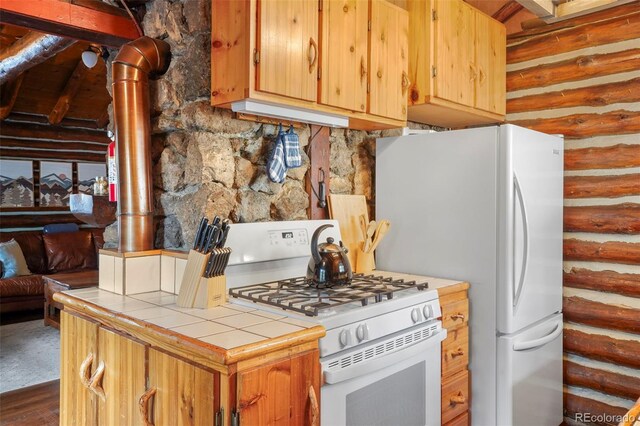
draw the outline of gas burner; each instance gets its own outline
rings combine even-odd
[[[393,298],[394,292],[410,289],[424,290],[428,288],[428,282],[420,283],[387,277],[361,274],[355,274],[350,285],[316,288],[312,280],[302,277],[293,278],[279,281],[252,285],[230,289],[229,293],[232,297],[245,299],[258,303],[262,303],[311,316],[316,316],[341,305],[360,302],[361,306],[366,306],[370,303],[379,303]]]

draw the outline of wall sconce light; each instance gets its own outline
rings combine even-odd
[[[81,54],[81,58],[84,64],[88,68],[93,68],[97,64],[98,58],[98,54],[101,54],[101,49],[97,47],[91,45]]]

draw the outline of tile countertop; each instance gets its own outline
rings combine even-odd
[[[314,323],[228,303],[220,306],[207,309],[191,308],[181,308],[176,305],[177,295],[160,291],[124,296],[95,288],[62,291],[65,296],[71,296],[62,302],[68,304],[73,301],[72,309],[77,309],[80,305],[94,306],[110,315],[125,319],[133,319],[136,323],[151,324],[154,330],[165,330],[216,347],[224,352],[242,352],[248,344],[255,350],[259,346],[273,346],[275,340],[284,340],[291,335],[302,336],[306,330],[314,334],[316,339],[324,334],[317,331],[323,328]]]
[[[427,281],[429,285],[429,289],[433,289],[437,290],[440,297],[444,295],[453,293],[467,289],[469,285],[467,282],[451,279],[433,277],[421,275],[417,275],[404,273],[378,270],[373,271],[374,275],[390,276],[396,279],[403,279],[406,281],[410,281],[414,280],[417,282],[422,282]]]

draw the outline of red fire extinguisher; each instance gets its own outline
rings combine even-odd
[[[116,154],[116,144],[113,140],[108,147],[108,173],[109,195],[109,202],[117,202],[117,177]]]

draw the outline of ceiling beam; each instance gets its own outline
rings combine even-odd
[[[519,3],[531,12],[537,16],[542,18],[551,17],[555,16],[555,8],[554,4],[552,0],[518,0]]]
[[[30,68],[43,62],[75,43],[75,40],[49,34],[44,34],[33,31],[31,31],[14,43],[0,52],[0,84],[10,81],[18,77],[22,73]]]
[[[40,0],[36,1],[16,0],[1,0],[0,5],[0,22],[16,25],[43,32],[86,41],[108,46],[118,47],[141,36],[138,31],[135,23],[118,8],[101,3],[93,7],[87,7],[86,1],[81,5],[59,0]]]
[[[492,17],[500,22],[504,23],[510,19],[524,8],[522,5],[515,0],[511,0],[506,2],[503,6],[492,15]]]
[[[0,110],[0,121],[5,119],[10,114],[12,110],[18,95],[20,87],[24,78],[25,73],[21,73],[18,77],[13,80],[7,82],[3,85],[1,89]]]
[[[89,70],[84,64],[81,58],[77,64],[73,72],[67,81],[64,88],[51,112],[48,117],[49,124],[58,125],[65,116],[69,109],[72,101],[76,94]]]

